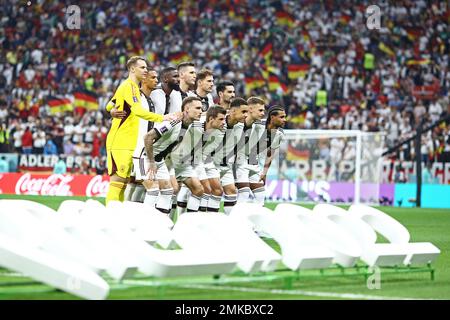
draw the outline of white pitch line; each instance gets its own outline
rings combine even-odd
[[[9,272],[0,272],[0,276],[7,277],[15,277],[28,278],[27,276],[21,273]]]
[[[208,290],[229,291],[247,292],[256,293],[278,294],[293,295],[301,295],[317,297],[339,298],[348,299],[375,300],[434,300],[432,299],[422,299],[402,297],[394,297],[371,295],[357,294],[347,293],[325,292],[310,291],[300,290],[292,290],[270,289],[264,289],[243,287],[223,286],[201,285],[183,285],[178,287],[193,289],[204,289]]]

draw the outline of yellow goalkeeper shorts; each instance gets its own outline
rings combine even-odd
[[[107,150],[107,160],[108,174],[111,176],[115,174],[123,178],[129,178],[130,176],[133,163],[132,160],[133,151],[129,150]]]

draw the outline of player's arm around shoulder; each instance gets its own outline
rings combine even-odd
[[[145,110],[140,104],[134,104],[136,105],[132,106],[131,110],[135,115],[148,121],[155,122],[174,121],[182,119],[183,115],[182,112],[177,112],[169,114],[163,115],[162,115]]]
[[[138,117],[148,121],[155,122],[160,122],[164,121],[164,117],[162,115],[154,113],[144,109],[141,104],[141,99],[139,89],[135,84],[131,82],[126,83],[118,89],[122,91],[121,93],[123,97],[125,102],[130,106],[130,111]]]
[[[112,118],[115,118],[122,119],[126,117],[126,112],[118,109],[114,101],[116,100],[114,99],[113,99],[109,101],[105,108],[107,112],[109,112]]]

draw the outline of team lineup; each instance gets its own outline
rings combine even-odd
[[[108,133],[106,142],[108,171],[110,183],[106,201],[129,201],[142,202],[167,214],[173,219],[185,212],[218,212],[222,199],[225,214],[229,214],[235,203],[252,202],[264,205],[266,175],[283,138],[283,130],[286,120],[286,114],[282,106],[275,105],[267,108],[264,100],[254,96],[247,99],[235,96],[234,83],[227,81],[216,84],[217,104],[213,100],[214,76],[212,70],[204,69],[197,72],[195,65],[189,62],[180,63],[177,68],[167,67],[158,74],[142,57],[134,56],[127,61],[128,78],[120,84],[106,108],[112,117],[111,127]]]

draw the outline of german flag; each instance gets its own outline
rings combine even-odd
[[[273,45],[271,42],[267,41],[266,41],[260,52],[260,54],[266,61],[271,58],[272,55]]]
[[[97,95],[93,92],[85,90],[81,91],[73,92],[74,100],[75,98],[74,103],[75,107],[80,108],[82,108],[88,110],[98,110],[99,106],[97,99]]]
[[[420,58],[418,59],[411,59],[406,62],[406,65],[410,66],[413,65],[426,65],[430,63],[430,59]]]
[[[295,26],[295,19],[288,13],[284,11],[277,11],[275,15],[276,15],[276,19],[278,24],[284,26],[291,27]]]
[[[53,114],[62,112],[67,111],[72,111],[73,109],[70,99],[52,96],[49,96],[47,102],[47,104],[50,108],[50,113]]]
[[[268,80],[270,75],[274,75],[278,76],[280,72],[279,69],[273,66],[270,66],[262,65],[261,70],[261,74],[263,79]]]
[[[288,121],[291,123],[298,124],[304,124],[306,117],[306,112],[303,112],[299,114],[294,116],[289,117]]]
[[[408,39],[413,42],[417,40],[420,36],[421,35],[421,31],[417,29],[411,28],[410,28],[406,30],[407,36]]]
[[[344,25],[348,25],[349,21],[351,20],[351,16],[349,15],[345,15],[345,14],[341,16],[339,20],[340,23]]]
[[[153,52],[149,52],[147,55],[147,60],[151,63],[155,62],[157,59],[157,55]]]
[[[239,46],[240,42],[240,40],[235,38],[232,39],[233,47],[236,48]]]
[[[286,155],[286,159],[291,161],[308,160],[309,160],[310,156],[310,151],[308,150],[299,150],[295,148],[291,145],[289,143]]]
[[[265,82],[263,78],[259,77],[245,77],[244,82],[245,80],[245,87],[246,93],[249,93],[254,89],[263,87],[265,84]]]
[[[230,6],[229,9],[228,14],[229,18],[233,19],[236,15],[236,14],[235,10],[233,6]]]
[[[309,65],[305,64],[289,64],[287,70],[288,68],[288,78],[292,80],[294,80],[305,76],[308,71],[309,67]]]
[[[279,77],[273,74],[269,76],[269,91],[277,91],[280,87],[285,94],[288,90],[288,89],[287,85],[282,82],[279,78]]]
[[[180,52],[174,53],[170,55],[169,56],[169,60],[172,64],[177,65],[181,63],[186,61],[190,61],[191,59],[188,53],[184,51],[182,51]]]

